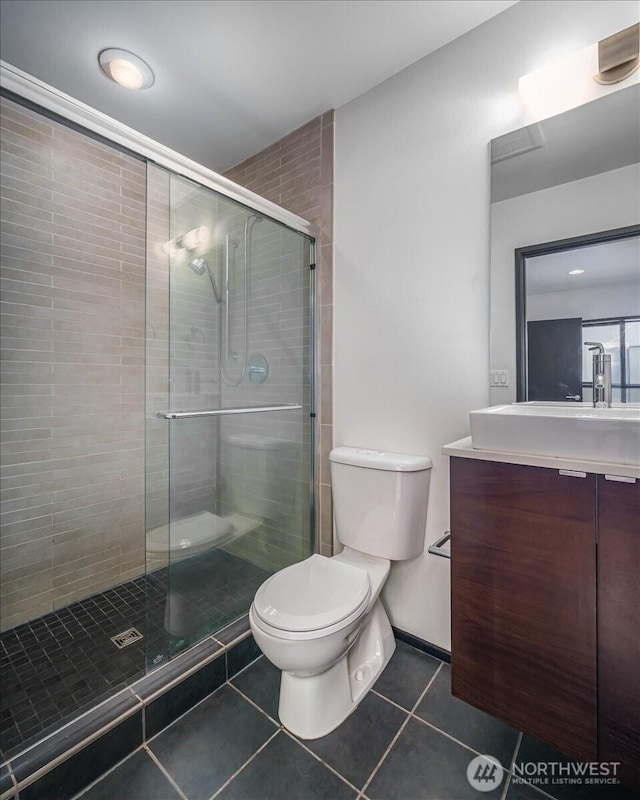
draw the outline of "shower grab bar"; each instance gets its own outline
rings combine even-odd
[[[174,419],[195,418],[228,415],[252,413],[301,409],[303,404],[279,404],[281,405],[261,406],[253,406],[229,408],[205,410],[183,411],[175,411],[157,412],[156,416],[161,419],[174,420]]]

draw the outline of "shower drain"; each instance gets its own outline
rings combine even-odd
[[[135,628],[131,628],[112,637],[111,640],[119,649],[121,649],[139,640],[143,639],[143,635]]]

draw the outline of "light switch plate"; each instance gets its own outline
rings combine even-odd
[[[510,383],[510,379],[509,370],[505,369],[499,369],[495,370],[491,370],[490,375],[490,385],[493,387],[497,387],[504,388],[509,387]]]

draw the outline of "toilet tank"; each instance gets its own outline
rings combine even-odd
[[[423,552],[431,463],[428,457],[340,446],[330,452],[330,460],[333,500],[337,537],[343,545],[367,554],[392,560],[404,560],[416,557]]]

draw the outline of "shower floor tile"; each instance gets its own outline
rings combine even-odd
[[[148,664],[159,664],[248,611],[256,590],[269,573],[219,549],[119,585],[0,634],[0,673],[2,677],[0,700],[0,761],[5,760],[144,675]],[[145,637],[119,650],[111,640],[111,636],[134,627]],[[169,595],[171,614],[164,613]]]

